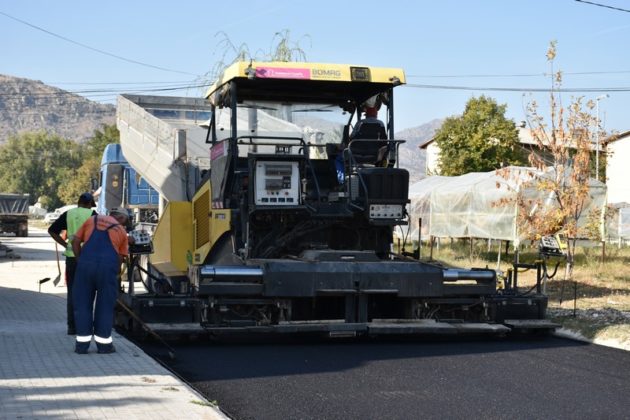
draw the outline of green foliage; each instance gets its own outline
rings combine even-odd
[[[447,118],[440,129],[434,137],[440,150],[439,163],[440,175],[455,176],[470,172],[485,172],[511,165],[522,165],[526,163],[525,157],[518,147],[518,134],[514,122],[505,118],[506,105],[498,105],[494,99],[483,96],[477,98],[473,97],[467,103],[463,116]]]
[[[95,130],[93,136],[87,142],[82,145],[82,152],[83,160],[80,166],[75,170],[74,174],[60,190],[59,195],[62,200],[67,203],[74,203],[80,194],[91,189],[91,179],[99,179],[100,165],[103,151],[106,145],[113,143],[119,143],[119,132],[115,125],[104,125],[101,130]]]
[[[24,133],[10,138],[4,145],[0,146],[0,191],[12,193],[30,193],[32,204],[39,199],[46,208],[52,209],[67,204],[75,203],[80,194],[90,190],[91,178],[98,178],[102,153],[106,144],[119,142],[119,133],[114,125],[108,125],[99,130],[95,130],[94,135],[85,144],[80,145],[73,141],[43,132]]]
[[[55,207],[63,204],[58,193],[61,186],[72,176],[74,171],[81,163],[81,153],[80,146],[73,141],[43,132],[34,132],[10,137],[5,145],[0,148],[0,192],[30,193],[32,203],[36,202],[40,196],[44,196],[51,206]]]
[[[120,142],[120,135],[116,126],[112,124],[113,125],[103,125],[101,130],[98,129],[94,130],[93,136],[83,144],[83,151],[86,158],[97,158],[100,163],[103,151],[108,144],[116,143],[116,144]]]

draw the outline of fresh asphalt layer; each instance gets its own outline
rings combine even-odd
[[[319,341],[296,338],[280,342],[269,339],[250,342],[199,342],[175,345],[176,360],[169,361],[163,348],[156,344],[144,343],[143,347],[159,358],[233,417],[239,419],[299,419],[552,418],[630,418],[630,352],[556,338],[532,341],[498,340],[402,341]],[[42,231],[34,229],[30,238],[0,238],[0,242],[10,246],[22,259],[0,259],[0,286],[19,290],[21,299],[12,298],[0,289],[0,296],[7,298],[0,309],[5,315],[0,321],[4,337],[0,337],[0,344],[6,344],[0,378],[0,417],[40,418],[49,403],[65,419],[70,411],[85,419],[84,410],[93,418],[133,418],[133,409],[145,413],[134,418],[201,418],[194,410],[210,408],[192,404],[183,384],[163,385],[176,380],[164,372],[136,375],[128,368],[123,375],[114,376],[115,386],[105,382],[99,385],[99,375],[58,374],[57,360],[72,362],[72,337],[64,336],[64,300],[50,296],[43,304],[33,297],[41,278],[54,278],[58,274],[53,241]],[[125,369],[122,358],[127,354],[133,356],[135,369],[140,366],[132,347],[120,343],[120,352],[98,360],[101,364],[111,359],[114,370]],[[82,379],[114,393],[112,408],[99,403],[110,395],[85,388]],[[63,284],[55,286],[49,281],[41,285],[41,293],[65,296]],[[33,370],[30,376],[19,375],[20,367]],[[135,393],[141,393],[148,406],[143,406]],[[51,338],[59,342],[59,348],[50,348]],[[98,355],[87,355],[86,364]],[[181,404],[174,404],[172,398],[181,398]],[[155,383],[145,382],[146,378],[160,380]],[[25,302],[36,305],[32,311]]]
[[[168,362],[170,367],[211,400],[216,400],[225,413],[236,419],[304,419],[521,418],[616,418],[630,418],[630,352],[558,338],[550,337],[536,340],[514,340],[370,341],[339,342],[294,340],[281,342],[270,340],[244,343],[203,341],[175,345],[176,360]],[[144,344],[145,349],[159,356],[164,353],[158,344]]]

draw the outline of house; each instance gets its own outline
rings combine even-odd
[[[425,150],[426,156],[425,173],[428,175],[433,175],[438,174],[438,165],[440,150],[434,137],[419,145],[420,149]],[[527,155],[532,149],[538,149],[537,143],[530,130],[523,127],[517,127],[519,140],[519,145]]]
[[[608,189],[608,203],[630,203],[630,182],[627,181],[630,176],[630,167],[628,163],[630,162],[630,130],[606,138],[603,142],[606,156],[606,182]]]
[[[524,122],[517,127],[519,146],[526,157],[533,151],[537,152],[544,161],[551,162],[553,158],[550,152],[545,150],[541,151],[538,143],[531,129],[525,128]],[[427,175],[434,175],[438,174],[438,165],[440,150],[434,137],[419,146],[419,148],[425,150],[426,154],[426,166],[425,170]],[[625,158],[630,157],[630,131],[623,133],[627,138],[625,144]],[[599,148],[601,153],[605,153],[605,142],[603,141]],[[614,143],[619,136],[611,136],[607,142]],[[592,150],[592,159],[595,160],[595,151],[596,146],[593,141]],[[543,143],[546,143],[545,136],[542,134]],[[569,145],[570,148],[574,148],[574,145]]]

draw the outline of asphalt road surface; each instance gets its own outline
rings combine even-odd
[[[441,418],[492,419],[496,418],[517,419],[630,419],[630,352],[555,338],[541,340],[361,341],[347,342],[296,339],[290,341],[222,342],[201,342],[175,345],[176,358],[173,362],[166,358],[166,352],[158,344],[147,342],[141,344],[148,352],[165,361],[178,373],[232,417],[238,419],[419,419]],[[0,258],[0,277],[8,286],[64,295],[63,281],[55,287],[51,280],[39,286],[38,279],[55,277],[58,273],[54,245],[44,230],[32,229],[29,238],[0,237],[0,242],[11,247],[21,259]]]
[[[215,400],[228,415],[236,419],[373,419],[480,418],[617,419],[630,418],[630,352],[556,338],[537,340],[364,341],[357,342],[313,341],[228,343],[201,342],[175,345],[176,360],[167,362],[172,368],[211,400]],[[157,344],[144,345],[147,351],[163,358],[164,352]]]

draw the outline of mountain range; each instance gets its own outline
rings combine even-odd
[[[116,111],[113,105],[94,102],[79,95],[33,80],[10,76],[0,75],[0,144],[4,143],[10,136],[29,131],[44,131],[80,142],[84,141],[93,135],[94,130],[99,129],[104,124],[114,124]],[[395,138],[407,141],[400,146],[400,166],[410,171],[410,182],[416,182],[425,176],[425,153],[418,146],[431,138],[443,121],[436,119],[424,124],[397,132]]]
[[[115,120],[115,107],[111,105],[96,103],[76,94],[33,80],[10,76],[0,75],[0,144],[4,143],[10,136],[31,131],[44,131],[77,141],[82,142],[91,137],[95,129],[99,129],[104,124],[113,124]]]

